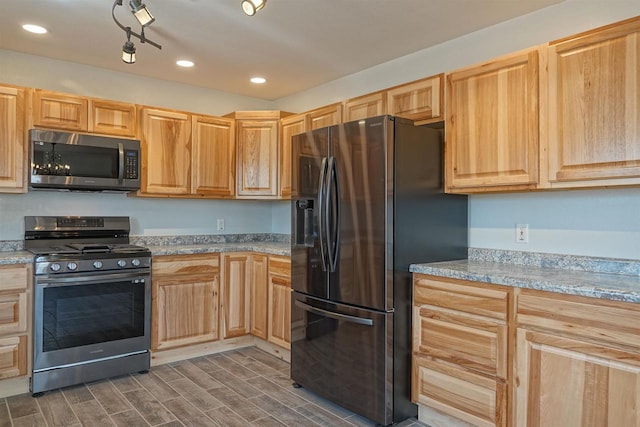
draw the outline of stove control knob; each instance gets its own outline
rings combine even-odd
[[[50,266],[51,271],[56,272],[60,271],[61,269],[61,265],[57,263],[52,263]]]
[[[122,260],[118,260],[117,263],[118,266],[123,268],[124,267],[126,266],[126,261],[121,259]]]
[[[71,271],[73,271],[77,270],[78,265],[74,262],[69,262],[67,265],[67,269]]]
[[[101,261],[94,261],[93,264],[92,264],[95,269],[99,269],[102,268],[103,264]]]
[[[131,262],[131,264],[135,267],[141,266],[139,265],[141,264],[139,259],[133,259]]]

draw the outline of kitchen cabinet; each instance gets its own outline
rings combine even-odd
[[[309,127],[308,130],[313,130],[342,123],[342,103],[336,103],[305,112],[307,118]]]
[[[538,155],[540,135],[540,94],[546,89],[540,79],[544,72],[544,51],[539,47],[500,57],[484,63],[452,72],[447,74],[446,130],[445,179],[446,191],[452,193],[474,193],[478,192],[535,189],[538,183]]]
[[[152,268],[153,281],[152,294],[152,350],[162,350],[200,343],[219,340],[220,271],[220,258],[218,254],[195,254],[191,255],[154,256]]]
[[[443,75],[440,74],[390,88],[386,90],[386,102],[387,114],[405,118],[416,121],[420,124],[442,120],[444,112],[443,105]]]
[[[224,339],[250,334],[251,321],[250,317],[251,313],[250,298],[251,287],[250,282],[250,269],[251,253],[247,252],[237,252],[235,253],[226,253],[222,255],[222,274],[223,282],[221,307],[222,311],[222,324],[223,337]]]
[[[251,308],[251,335],[267,340],[268,331],[268,318],[267,314],[268,292],[268,285],[267,281],[268,273],[268,256],[254,253],[250,258],[250,282],[251,294],[250,298]]]
[[[640,321],[640,305],[636,304],[574,296],[568,296],[524,289],[520,289],[517,301],[517,338],[516,425],[521,427],[555,425],[564,427],[596,425],[623,426],[638,425],[640,421],[640,339],[637,332]]]
[[[380,91],[344,101],[343,118],[343,122],[348,122],[382,115],[387,113],[386,104],[386,92]]]
[[[278,176],[279,160],[278,156],[280,131],[280,120],[283,115],[280,111],[243,111],[226,115],[236,119],[237,134],[236,141],[237,163],[236,194],[237,198],[276,198],[278,194]]]
[[[498,286],[488,286],[460,280],[440,278],[416,274],[414,278],[412,365],[412,401],[438,410],[444,413],[478,426],[507,426],[507,393],[510,385],[508,347],[509,304],[511,297],[511,289]]]
[[[31,313],[28,304],[31,300],[31,265],[23,264],[11,265],[0,266],[0,380],[15,377],[27,375],[29,368],[29,357],[31,338]]]
[[[290,350],[291,337],[291,257],[269,256],[268,281],[268,341]]]
[[[640,66],[640,18],[635,18],[564,39],[549,44],[549,124],[547,185],[552,188],[562,188],[640,184],[640,88],[639,72]]]
[[[0,86],[0,124],[0,152],[4,154],[0,158],[0,192],[17,193],[26,192],[25,171],[25,166],[27,162],[26,123],[26,97],[29,89],[13,86]]]
[[[191,194],[215,196],[222,198],[232,198],[235,193],[235,123],[233,119],[197,115],[192,117],[192,143],[193,149],[191,161]]]
[[[56,92],[33,89],[33,124],[37,127],[58,129],[62,130],[84,132],[134,138],[137,136],[136,106],[132,104],[91,98]]]
[[[284,199],[289,198],[293,195],[297,195],[296,183],[292,183],[292,168],[299,168],[298,164],[292,165],[291,161],[293,148],[291,144],[291,137],[295,135],[306,132],[309,128],[307,115],[303,114],[293,115],[283,118],[280,123],[281,128],[280,155],[279,196]]]
[[[140,112],[142,125],[141,138],[142,161],[141,168],[141,193],[164,195],[187,195],[191,193],[190,178],[191,156],[191,115],[183,112],[143,107]]]

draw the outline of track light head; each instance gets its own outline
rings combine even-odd
[[[134,43],[130,41],[131,31],[130,27],[126,27],[127,36],[127,40],[123,46],[122,55],[122,61],[128,64],[134,64],[136,59],[135,56],[135,51],[136,51]]]
[[[241,5],[244,12],[249,16],[252,16],[258,11],[265,7],[266,1],[267,0],[243,0]]]
[[[142,0],[130,0],[129,3],[133,14],[136,18],[142,27],[148,26],[156,20],[150,13],[145,4],[140,1]]]

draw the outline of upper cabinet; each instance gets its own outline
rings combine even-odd
[[[443,74],[434,76],[423,79],[391,88],[386,91],[387,105],[387,113],[394,116],[397,116],[425,123],[442,120],[443,112]]]
[[[447,93],[445,177],[447,191],[454,193],[470,193],[488,191],[523,190],[536,188],[538,181],[538,153],[540,133],[540,77],[544,65],[542,48],[534,48],[505,56],[477,65],[447,74]]]
[[[24,174],[27,161],[25,138],[26,133],[25,128],[26,117],[25,112],[27,89],[18,87],[6,86],[0,86],[0,154],[0,192],[8,192],[13,193],[26,191]]]
[[[549,129],[548,152],[548,185],[552,188],[640,184],[640,68],[640,18],[635,18],[549,44]]]
[[[193,140],[191,189],[193,194],[217,196],[222,197],[233,197],[235,190],[235,123],[233,119],[204,116],[192,116],[192,136]]]
[[[141,108],[142,133],[141,144],[142,155],[141,178],[141,193],[147,193],[165,195],[185,195],[190,193],[191,137],[192,126],[190,114],[176,111],[147,108]]]
[[[291,138],[295,135],[306,132],[309,128],[307,115],[303,114],[299,114],[286,117],[281,120],[280,166],[279,195],[282,198],[289,198],[294,193],[292,186],[292,167],[297,169],[298,165],[291,165],[292,153]]]
[[[64,130],[94,133],[133,138],[137,136],[137,126],[135,105],[126,103],[91,98],[35,89],[33,93],[33,123],[35,127],[51,128]]]
[[[309,126],[309,130],[312,130],[334,125],[338,124],[342,122],[342,103],[336,103],[330,105],[306,112],[306,114]]]
[[[386,93],[382,91],[350,99],[344,102],[343,121],[346,122],[364,119],[369,117],[373,117],[385,114],[386,112]]]

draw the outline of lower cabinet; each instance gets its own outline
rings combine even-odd
[[[251,333],[252,335],[266,340],[268,335],[268,308],[267,304],[268,294],[268,256],[260,254],[252,254],[250,263],[251,293]]]
[[[222,308],[222,322],[223,338],[231,338],[249,334],[251,324],[250,317],[251,313],[250,304],[250,269],[251,253],[243,252],[235,253],[224,253],[222,257],[222,272],[223,282],[221,310]]]
[[[269,260],[268,295],[268,341],[290,350],[291,336],[291,262],[290,257],[277,257],[271,256]]]
[[[220,257],[216,254],[198,254],[192,255],[158,256],[153,258],[152,321],[152,350],[161,350],[211,341],[219,340],[219,319],[218,312],[220,293]]]
[[[0,380],[27,375],[29,368],[30,326],[30,314],[27,303],[31,297],[31,265],[23,264],[0,266]]]

